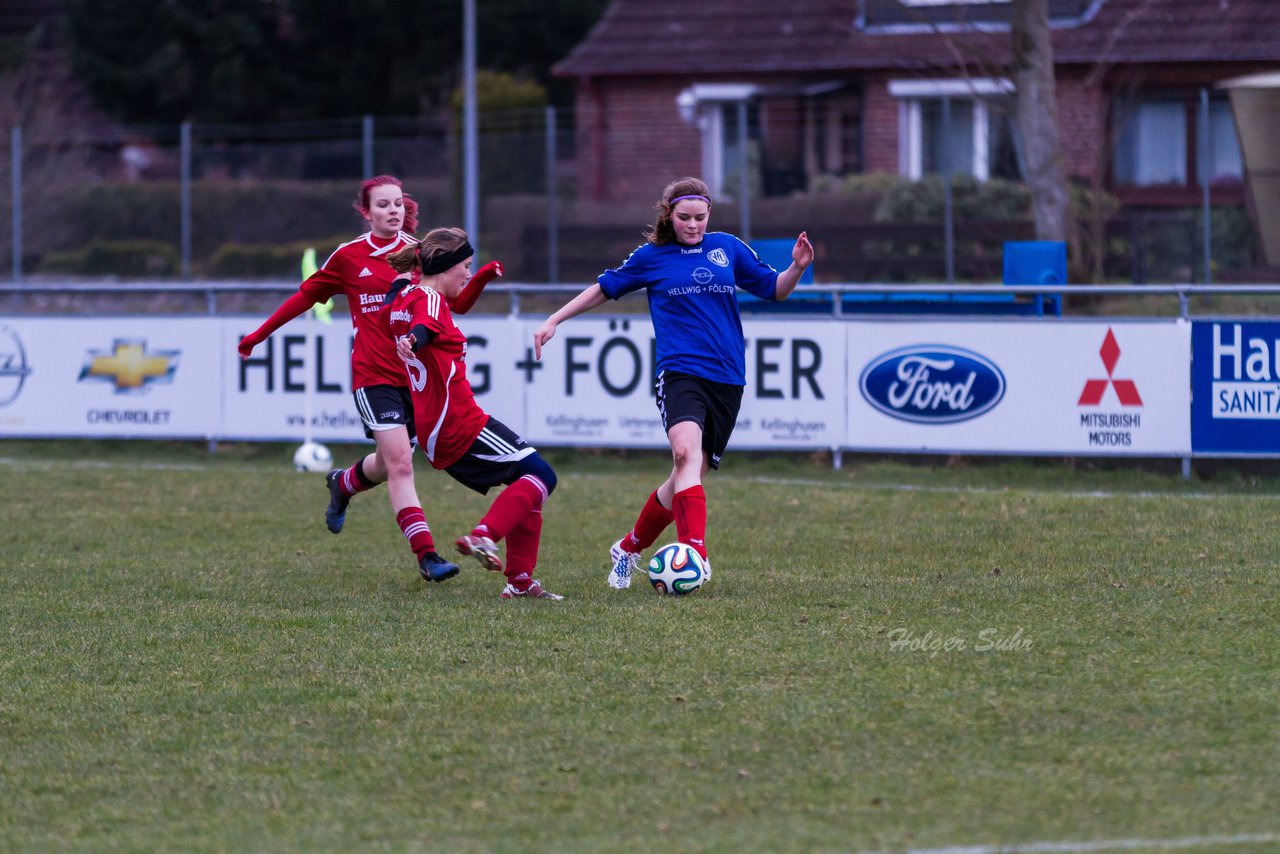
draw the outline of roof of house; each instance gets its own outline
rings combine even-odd
[[[904,7],[897,16],[867,14],[896,4],[896,0],[704,0],[614,0],[591,32],[554,70],[559,76],[602,76],[833,72],[851,70],[953,68],[958,59],[1007,63],[1011,57],[1007,24],[977,22],[965,17],[966,26],[947,28],[934,23],[902,24],[911,10]],[[1055,9],[1074,8],[1077,12],[1054,19],[1052,32],[1057,63],[1133,63],[1280,62],[1280,0],[1081,0],[1073,6],[1060,4]],[[972,5],[958,3],[952,14],[971,15]]]

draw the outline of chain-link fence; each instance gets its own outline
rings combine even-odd
[[[428,119],[374,118],[275,124],[124,127],[94,131],[61,127],[11,128],[0,140],[0,274],[17,280],[58,277],[166,278],[200,280],[297,278],[301,252],[310,245],[322,255],[365,229],[352,205],[361,179],[373,174],[395,173],[422,208],[422,226],[463,223],[462,128],[454,116]],[[857,174],[857,159],[836,158],[836,171],[817,180],[779,182],[755,138],[740,152],[726,136],[725,196],[732,196],[733,169],[748,169],[749,200],[717,206],[715,227],[762,238],[786,237],[806,228],[819,251],[815,269],[818,282],[999,282],[1003,241],[1033,238],[1025,186],[1013,181],[934,176],[919,180]],[[588,282],[603,268],[616,265],[638,244],[660,187],[645,187],[626,200],[600,201],[581,173],[578,130],[571,110],[536,109],[482,112],[479,137],[480,235],[481,256],[502,258],[514,280],[530,282]],[[1081,231],[1093,278],[1116,282],[1188,282],[1248,278],[1257,256],[1256,238],[1243,205],[1215,205],[1207,224],[1200,206],[1156,211],[1095,204],[1082,208]]]

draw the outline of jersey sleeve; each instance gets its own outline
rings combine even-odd
[[[630,254],[620,267],[609,269],[600,274],[597,278],[603,292],[610,299],[616,300],[628,293],[647,287],[651,281],[649,258],[651,253],[648,249],[649,244],[642,244]]]
[[[778,271],[760,259],[756,252],[738,238],[732,237],[735,284],[740,288],[762,299],[772,300],[775,296]]]
[[[326,260],[324,264],[302,283],[299,289],[301,293],[317,302],[324,302],[332,297],[343,293],[345,260],[339,249]]]

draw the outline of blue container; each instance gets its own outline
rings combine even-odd
[[[1003,273],[1003,283],[1007,285],[1036,285],[1067,284],[1067,243],[1060,241],[1009,241],[1004,244]],[[1061,316],[1061,295],[1047,297],[1050,309],[1056,316]],[[1043,314],[1046,297],[1037,294],[1035,301],[1037,307],[1036,314]]]

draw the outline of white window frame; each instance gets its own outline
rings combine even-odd
[[[899,99],[899,173],[913,180],[923,178],[923,132],[922,101],[950,97],[954,100],[972,101],[974,110],[973,133],[973,162],[966,168],[961,164],[956,171],[968,173],[981,182],[989,179],[989,130],[990,112],[984,96],[1007,95],[1015,91],[1012,81],[1004,78],[978,78],[974,79],[890,80],[888,87],[889,95]]]
[[[681,91],[676,99],[677,108],[684,122],[696,124],[700,132],[701,144],[702,177],[715,197],[724,195],[725,162],[724,158],[726,131],[723,106],[751,100],[757,96],[759,89],[755,84],[735,83],[717,83],[712,84],[696,84]]]

